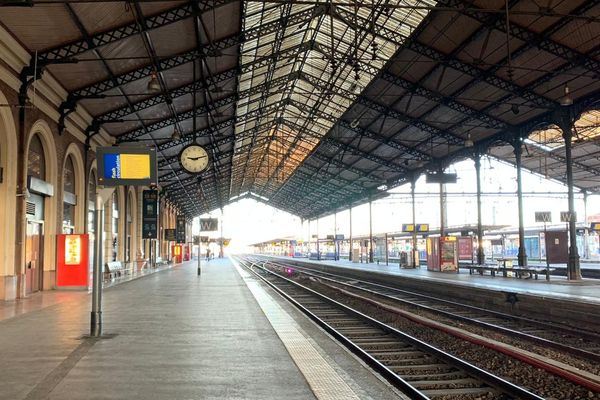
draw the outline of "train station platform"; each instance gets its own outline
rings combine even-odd
[[[36,307],[26,308],[23,300],[4,304],[5,310],[12,306],[21,310],[10,315],[7,310],[0,322],[0,378],[0,399],[13,400],[62,399],[323,399],[398,399],[398,393],[374,375],[353,356],[268,288],[227,259],[217,259],[203,264],[202,276],[196,276],[196,262],[190,262],[107,289],[103,297],[104,338],[92,339],[85,337],[89,331],[90,296],[85,293],[51,291],[40,293],[35,300]]]
[[[600,279],[585,279],[578,281],[570,281],[561,276],[552,276],[549,282],[541,275],[538,280],[532,279],[521,279],[510,277],[470,274],[468,269],[461,268],[459,273],[451,273],[428,271],[426,266],[415,268],[400,268],[398,264],[359,263],[355,263],[345,260],[311,260],[304,258],[272,257],[282,261],[291,261],[301,263],[306,263],[364,271],[368,271],[380,274],[389,274],[426,282],[435,282],[462,287],[468,287],[507,293],[508,292],[553,299],[573,301],[600,305]]]

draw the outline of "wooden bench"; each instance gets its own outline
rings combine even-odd
[[[509,277],[508,273],[510,272],[514,273],[515,277],[521,279],[526,278],[534,276],[537,281],[540,274],[546,275],[546,279],[549,280],[549,272],[553,270],[547,270],[547,268],[517,267],[519,266],[511,267],[501,267],[494,265],[469,265],[468,267],[471,275],[472,273],[477,272],[482,275],[486,272],[490,272],[491,277],[495,277],[497,273],[501,272],[504,277]]]
[[[124,264],[119,261],[109,262],[105,263],[104,271],[104,275],[105,279],[114,279],[115,277],[119,277],[125,275],[129,270],[125,268]]]
[[[469,268],[469,272],[471,275],[475,272],[477,272],[481,275],[484,275],[484,272],[490,272],[491,277],[495,277],[497,271],[498,273],[499,269],[500,268],[496,265],[469,265],[468,268]]]

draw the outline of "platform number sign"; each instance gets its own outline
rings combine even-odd
[[[535,212],[535,222],[540,222],[547,223],[551,222],[551,212]]]
[[[216,218],[201,218],[200,221],[200,230],[203,232],[217,231],[218,229],[218,219]]]
[[[560,212],[560,218],[561,222],[570,222],[571,220],[576,221],[576,213],[571,213],[567,211],[563,211],[565,212]]]

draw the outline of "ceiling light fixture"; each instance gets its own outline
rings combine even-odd
[[[517,104],[513,104],[511,107],[511,109],[512,113],[516,115],[519,114],[520,110],[519,111],[519,106]]]
[[[175,127],[171,136],[171,139],[174,140],[180,140],[182,136],[181,135],[180,131]]]
[[[464,145],[466,148],[470,148],[474,146],[474,143],[472,139],[471,140],[471,136],[470,132],[467,136],[467,138],[464,143]]]
[[[573,105],[573,99],[570,95],[569,90],[569,88],[567,84],[565,84],[564,91],[564,95],[561,97],[560,101],[560,105],[563,106],[569,106]]]
[[[160,84],[158,80],[158,77],[156,72],[152,72],[151,75],[150,79],[147,85],[147,91],[150,93],[159,93],[161,92],[161,88]]]

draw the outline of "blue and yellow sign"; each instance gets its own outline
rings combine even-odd
[[[98,179],[98,184],[102,186],[113,186],[126,185],[141,186],[157,184],[157,173],[156,150],[149,148],[115,147],[98,147],[96,150],[99,174]]]
[[[150,154],[104,154],[104,177],[112,179],[150,179],[151,175],[151,171]]]
[[[414,232],[415,230],[415,225],[413,224],[402,224],[402,232]]]
[[[590,230],[595,231],[600,231],[600,222],[592,222],[590,228]]]
[[[416,227],[417,232],[429,232],[429,224],[417,224]]]

